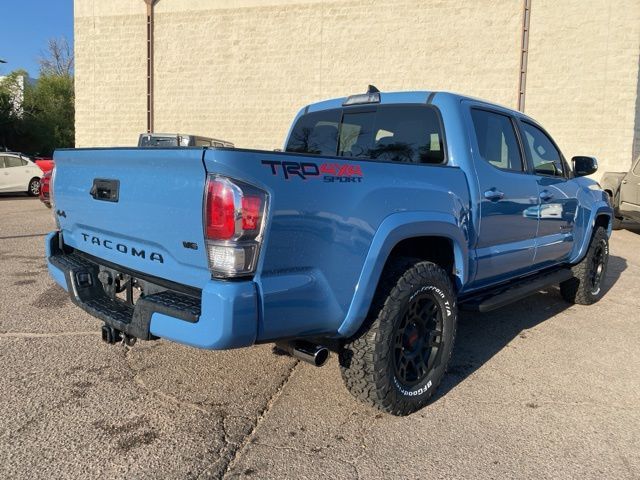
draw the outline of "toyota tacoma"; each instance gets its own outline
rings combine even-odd
[[[271,342],[301,359],[321,366],[331,351],[337,353],[344,383],[353,396],[386,412],[404,416],[424,406],[442,381],[453,349],[459,308],[483,312],[504,306],[542,289],[559,283],[561,295],[569,302],[588,305],[602,297],[613,214],[608,197],[589,176],[598,169],[594,157],[575,157],[568,163],[551,137],[536,121],[517,111],[472,98],[444,92],[381,92],[371,86],[366,93],[307,105],[296,115],[281,152],[232,148],[87,148],[56,151],[52,193],[57,229],[45,238],[49,273],[79,307],[104,322],[102,337],[109,343],[164,339],[205,349],[229,349]]]

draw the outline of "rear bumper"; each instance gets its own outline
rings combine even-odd
[[[251,281],[230,282],[214,280],[208,282],[199,294],[186,294],[168,289],[143,297],[134,306],[111,298],[105,292],[97,275],[102,265],[99,260],[65,248],[59,232],[52,232],[46,238],[45,244],[48,267],[51,277],[70,294],[71,299],[77,306],[111,326],[128,334],[143,339],[151,339],[159,337],[204,349],[226,349],[250,346],[256,342],[258,319],[258,296],[255,283]],[[122,268],[121,272],[136,277],[136,273]]]

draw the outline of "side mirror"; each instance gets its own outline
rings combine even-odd
[[[588,156],[574,156],[572,159],[574,173],[576,177],[585,176],[590,175],[596,172],[598,168],[598,163],[596,158]]]

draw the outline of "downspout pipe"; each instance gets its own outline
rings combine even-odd
[[[152,133],[154,130],[154,47],[154,41],[153,37],[154,29],[154,5],[157,0],[144,0],[146,4],[147,28],[147,113],[147,133]]]
[[[523,0],[523,16],[521,40],[521,47],[520,70],[519,78],[518,101],[517,107],[519,112],[524,112],[525,106],[526,82],[527,73],[528,53],[531,6],[532,0]]]

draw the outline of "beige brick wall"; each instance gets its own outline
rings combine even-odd
[[[293,116],[301,106],[317,100],[363,91],[370,82],[387,91],[421,89],[458,91],[516,108],[523,1],[517,0],[484,0],[476,2],[455,2],[448,0],[233,0],[159,0],[155,8],[155,130],[187,132],[226,138],[240,146],[270,149],[280,147]],[[549,0],[533,0],[526,112],[540,120],[558,140],[567,156],[586,152],[599,156],[603,168],[621,168],[630,161],[637,124],[638,63],[640,44],[640,3],[636,0],[607,1],[603,0],[553,2]],[[143,0],[75,0],[76,30],[77,145],[132,145],[146,126],[145,6]]]
[[[460,91],[515,107],[518,73],[521,8],[515,0],[486,0],[462,6],[450,1],[383,1],[243,0],[232,2],[220,0],[160,0],[155,8],[155,130],[190,132],[221,137],[246,147],[279,148],[294,115],[300,107],[317,100],[363,91],[370,82],[385,90],[438,89]],[[137,134],[145,130],[145,8],[143,0],[118,0],[114,2],[76,0],[77,146],[134,144]]]
[[[531,26],[526,106],[525,111],[541,122],[558,143],[565,156],[594,155],[599,159],[600,173],[609,170],[627,170],[633,158],[634,132],[636,140],[640,134],[638,118],[638,89],[640,49],[640,1],[636,0],[532,0]]]
[[[518,63],[518,34],[521,20],[520,11],[511,0],[493,1],[462,9],[450,1],[428,1],[249,2],[242,8],[224,8],[228,1],[197,2],[201,8],[188,11],[189,1],[163,1],[157,4],[155,38],[156,106],[155,125],[157,131],[190,131],[222,137],[243,146],[272,149],[279,147],[297,110],[309,102],[364,91],[370,82],[385,90],[438,89],[460,90],[511,105],[515,103]],[[493,18],[487,18],[486,8],[491,9]]]
[[[99,0],[74,0],[75,83],[76,99],[76,146],[123,146],[136,144],[138,134],[146,131],[146,8],[142,0],[111,0],[107,2]]]

